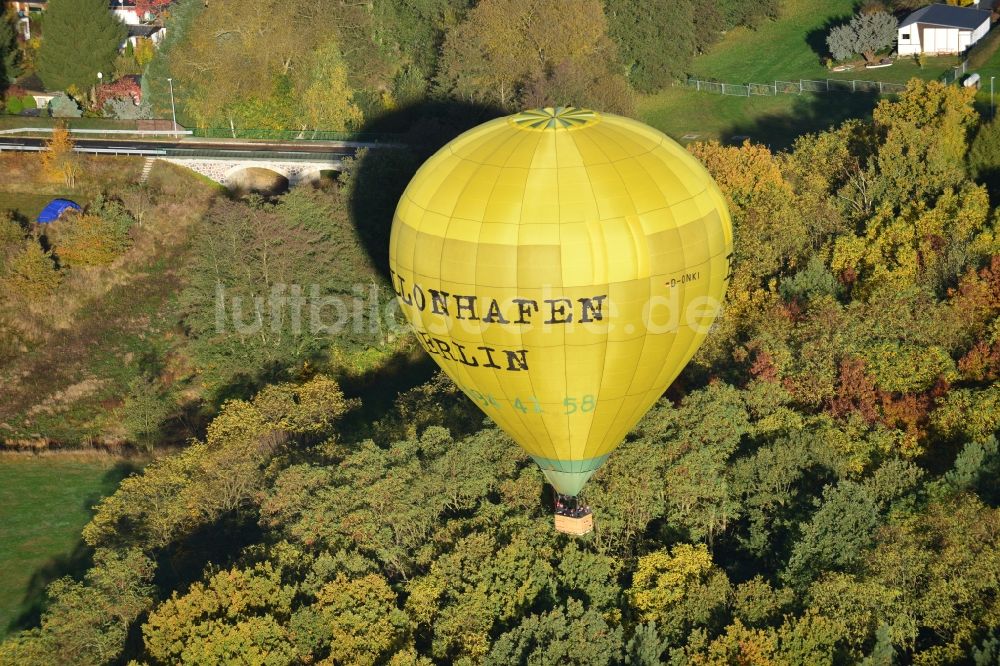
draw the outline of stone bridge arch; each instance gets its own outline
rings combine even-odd
[[[286,169],[279,165],[264,163],[245,162],[233,165],[222,177],[220,181],[223,185],[229,187],[232,183],[234,176],[250,169],[260,169],[270,171],[284,178],[288,183],[289,188],[293,186],[292,174]]]
[[[304,182],[311,182],[318,180],[322,171],[341,171],[343,167],[340,159],[332,160],[302,161],[258,159],[238,159],[183,157],[163,157],[165,161],[193,170],[227,187],[231,184],[231,178],[240,172],[250,168],[270,170],[287,180],[290,188]]]

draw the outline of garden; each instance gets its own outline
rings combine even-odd
[[[107,118],[133,120],[151,117],[150,106],[143,101],[141,77],[143,71],[155,54],[155,44],[151,37],[132,34],[120,19],[107,10],[106,0],[87,0],[81,4],[55,5],[43,13],[6,15],[0,22],[0,79],[10,83],[0,93],[0,109],[5,115],[21,118]]]

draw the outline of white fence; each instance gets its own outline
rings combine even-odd
[[[781,94],[821,93],[832,92],[898,94],[906,88],[903,84],[878,81],[858,80],[842,80],[838,79],[783,81],[776,80],[770,84],[752,83],[736,84],[688,78],[685,85],[689,88],[712,93],[745,97],[758,96],[773,96]]]

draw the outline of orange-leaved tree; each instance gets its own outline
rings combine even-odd
[[[55,181],[61,180],[66,187],[74,187],[76,177],[80,169],[79,160],[74,151],[75,144],[65,123],[54,127],[51,139],[46,144],[46,150],[41,153],[41,165],[46,176]]]

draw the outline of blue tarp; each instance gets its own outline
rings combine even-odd
[[[40,213],[37,218],[37,223],[51,223],[58,219],[62,213],[69,209],[78,210],[82,210],[80,206],[74,202],[69,200],[57,198],[48,203]]]

